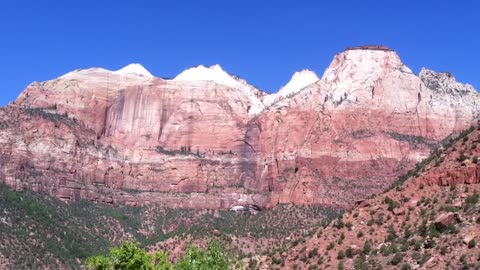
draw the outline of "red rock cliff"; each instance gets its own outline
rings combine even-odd
[[[0,180],[18,189],[28,188],[51,193],[66,200],[84,198],[108,202],[133,204],[160,203],[174,207],[221,208],[247,203],[270,206],[280,203],[317,204],[346,206],[386,187],[415,163],[428,155],[440,140],[467,127],[478,115],[478,94],[470,86],[457,83],[453,77],[425,70],[418,76],[412,73],[393,51],[360,48],[339,53],[319,81],[297,91],[290,90],[288,97],[271,98],[243,81],[224,72],[219,66],[194,68],[186,71],[173,80],[163,80],[144,73],[113,72],[99,68],[75,71],[51,81],[31,84],[20,96],[14,104],[0,111],[0,126],[1,162]],[[267,108],[261,100],[269,100]]]

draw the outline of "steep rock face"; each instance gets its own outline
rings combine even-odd
[[[346,269],[354,269],[360,266],[364,269],[444,269],[479,268],[477,244],[480,239],[480,206],[479,202],[480,192],[480,179],[478,159],[480,152],[479,144],[480,129],[477,124],[475,128],[467,129],[456,140],[448,140],[443,147],[434,152],[429,158],[420,163],[416,167],[403,182],[397,182],[393,188],[365,200],[360,201],[349,211],[328,225],[311,233],[307,239],[299,244],[293,244],[285,253],[275,254],[270,258],[280,258],[284,261],[280,269],[292,269],[295,264],[297,269],[311,269],[318,261],[326,269],[338,268],[340,264]],[[257,259],[267,266],[275,264],[275,260],[266,257]],[[299,259],[308,255],[309,260]],[[429,254],[423,258],[417,254]]]
[[[75,139],[78,135],[70,128],[57,133],[48,133],[40,136],[53,139],[43,144],[45,149],[42,159],[55,163],[68,163],[72,170],[59,170],[49,176],[51,180],[49,192],[67,199],[86,198],[110,202],[124,202],[133,203],[158,202],[173,206],[208,208],[229,207],[237,203],[265,204],[264,194],[255,189],[255,175],[248,168],[254,164],[251,147],[244,142],[249,130],[249,116],[254,105],[252,99],[258,101],[245,83],[244,88],[229,86],[213,80],[173,80],[167,81],[136,73],[124,75],[101,69],[92,69],[70,73],[47,83],[35,83],[27,88],[17,100],[18,106],[11,106],[7,111],[25,115],[23,125],[3,132],[12,140],[26,141],[26,148],[34,147],[29,142],[28,131],[38,123],[47,122],[58,116],[63,120],[72,122],[73,128],[83,130],[89,134],[82,134],[95,145],[104,145],[116,155],[105,157],[91,149],[84,155],[77,156],[77,152],[63,152],[56,148],[55,139],[64,140],[63,136],[74,137],[65,143],[74,149],[76,144]],[[34,185],[45,180],[36,180],[34,184],[24,182],[13,175],[7,182],[11,185],[35,189]],[[100,191],[98,184],[112,190],[105,196],[95,196]],[[41,158],[33,159],[29,168],[45,168],[36,164]],[[115,87],[109,85],[110,78],[119,79]],[[29,112],[37,113],[35,119],[28,119]],[[25,156],[19,152],[8,157]],[[31,134],[36,140],[40,133]],[[4,170],[15,172],[15,167]],[[5,119],[14,117],[5,113]],[[66,183],[75,183],[75,189]]]
[[[218,66],[207,67],[201,66],[187,70],[172,80],[157,79],[139,65],[131,65],[114,72],[98,68],[71,72],[52,81],[32,84],[20,95],[15,104],[1,110],[1,123],[6,123],[0,131],[2,140],[0,180],[19,189],[27,188],[51,193],[67,200],[82,198],[114,203],[142,204],[155,202],[174,207],[220,208],[247,203],[270,207],[279,203],[317,204],[346,206],[384,188],[418,161],[427,156],[440,140],[470,125],[478,116],[478,95],[470,86],[457,83],[451,76],[423,70],[419,77],[412,73],[393,51],[374,48],[353,48],[337,54],[320,81],[310,72],[299,73],[286,88],[289,95],[270,104],[261,103],[269,96],[240,79],[230,75]]]
[[[8,185],[18,190],[27,188],[36,191],[47,192],[67,201],[82,198],[108,203],[138,205],[157,203],[172,207],[203,208],[225,208],[241,203],[266,205],[268,197],[261,193],[247,192],[239,182],[243,164],[232,155],[226,155],[221,159],[213,159],[205,156],[183,155],[172,156],[160,153],[152,149],[138,149],[134,147],[124,148],[120,145],[116,145],[97,140],[94,130],[83,128],[78,121],[61,114],[52,113],[37,109],[25,109],[14,106],[0,109],[1,124],[0,143],[2,151],[0,158],[0,179]]]
[[[56,79],[44,82],[35,82],[28,86],[22,94],[17,98],[16,103],[24,107],[45,108],[51,108],[55,107],[59,112],[67,112],[73,117],[82,121],[85,126],[94,130],[99,137],[104,132],[106,112],[111,102],[119,96],[120,90],[130,87],[137,86],[146,86],[160,79],[129,72],[129,65],[123,69],[114,72],[100,68],[94,68],[83,70],[77,70],[66,74]]]
[[[470,125],[478,114],[478,95],[467,86],[456,84],[456,88],[450,88],[448,93],[429,88],[402,63],[395,52],[383,50],[348,50],[337,55],[319,82],[308,87],[293,97],[276,103],[258,117],[261,129],[259,150],[263,167],[259,169],[262,182],[269,182],[273,191],[273,202],[287,203],[291,202],[314,203],[328,203],[333,201],[347,206],[351,201],[382,190],[397,176],[430,153],[438,141]]]

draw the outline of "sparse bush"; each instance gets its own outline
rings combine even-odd
[[[354,264],[354,269],[357,270],[368,270],[369,268],[368,264],[367,264],[365,255],[363,254],[361,254],[355,259]]]
[[[367,226],[372,226],[374,223],[375,221],[372,217],[371,219],[367,221]]]
[[[345,227],[350,231],[352,227],[353,226],[351,222],[347,222],[346,224],[345,222]]]
[[[364,242],[364,247],[363,245],[362,253],[365,255],[369,255],[372,249],[371,244],[369,240],[368,240]]]
[[[314,247],[316,248],[314,248],[311,250],[310,251],[308,254],[309,259],[310,258],[314,257],[318,255],[318,248]]]
[[[398,236],[393,226],[394,225],[390,225],[387,230],[387,235],[385,240],[386,242],[390,242],[395,240],[399,237]]]
[[[386,196],[384,199],[384,201],[388,206],[388,210],[390,211],[394,211],[392,210],[399,206],[398,202],[395,201],[390,198],[391,197]]]
[[[343,250],[339,250],[341,251],[338,251],[337,255],[337,259],[341,260],[345,258],[345,254]]]
[[[345,251],[345,256],[348,258],[353,258],[354,255],[353,250],[349,245]]]
[[[474,194],[467,197],[465,201],[465,205],[464,207],[466,211],[474,205],[478,203],[480,195],[479,194],[476,190]]]
[[[402,263],[403,256],[404,255],[400,253],[396,253],[393,257],[391,261],[390,260],[390,264],[394,265],[398,265],[401,261]]]
[[[473,239],[469,241],[468,244],[468,248],[472,249],[473,248],[476,246],[476,242],[475,239]]]

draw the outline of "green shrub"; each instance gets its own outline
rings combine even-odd
[[[366,255],[369,255],[372,249],[371,244],[369,240],[368,240],[366,241],[365,242],[363,248],[362,253]]]
[[[85,264],[89,269],[100,270],[127,269],[125,270],[144,269],[150,269],[173,270],[173,265],[168,260],[168,256],[162,252],[158,252],[152,255],[150,255],[144,250],[138,247],[138,245],[134,242],[125,242],[119,247],[115,247],[110,250],[110,254],[107,256],[96,256],[88,258]]]
[[[473,239],[469,241],[468,244],[468,248],[470,248],[470,249],[475,247],[476,246],[476,242],[475,239]]]
[[[394,225],[390,225],[387,230],[387,235],[385,240],[386,242],[390,242],[395,240],[399,237],[398,236],[393,226]]]
[[[387,196],[384,198],[384,202],[388,205],[388,210],[390,211],[394,211],[392,210],[399,206],[398,202],[394,201],[394,200]]]
[[[338,251],[337,255],[337,259],[341,260],[345,258],[345,254],[343,250],[339,250],[341,251]]]
[[[347,249],[345,251],[345,256],[348,258],[353,258],[354,255],[353,250],[351,247],[347,247]]]
[[[353,226],[351,222],[347,222],[346,224],[345,222],[345,227],[350,231],[352,227]]]
[[[374,223],[375,221],[372,217],[369,221],[368,219],[367,226],[372,226]]]
[[[393,257],[391,261],[390,260],[390,264],[394,265],[398,265],[401,261],[402,263],[403,256],[404,255],[400,253],[396,253]]]
[[[363,254],[362,254],[356,258],[354,262],[354,269],[357,270],[368,270],[369,268],[369,267],[366,261],[366,256]]]
[[[337,243],[340,245],[342,244],[345,238],[345,234],[342,232],[340,235]]]
[[[207,249],[203,250],[194,246],[190,246],[185,254],[178,262],[175,266],[169,261],[166,253],[160,251],[150,255],[144,250],[138,247],[137,243],[133,242],[125,242],[119,247],[115,247],[111,249],[109,255],[105,256],[96,256],[88,258],[85,263],[88,269],[99,270],[112,270],[116,269],[133,270],[141,269],[148,270],[202,270],[206,269],[219,270],[228,270],[232,268],[233,263],[232,259],[228,256],[223,247],[218,242],[214,241],[209,243]]]
[[[478,203],[480,195],[479,194],[476,190],[474,194],[467,197],[465,201],[465,208],[467,208],[467,209],[474,205]]]
[[[314,257],[318,255],[318,248],[315,248],[309,251],[311,252],[308,253],[308,257],[310,258]]]

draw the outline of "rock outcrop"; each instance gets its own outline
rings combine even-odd
[[[394,51],[367,47],[350,49],[338,54],[320,80],[309,70],[296,74],[280,98],[273,98],[239,78],[228,74],[219,66],[206,67],[201,66],[187,70],[172,80],[156,78],[138,64],[130,65],[116,72],[98,68],[74,71],[51,81],[31,84],[12,105],[0,110],[0,128],[1,160],[0,181],[18,189],[26,188],[50,193],[66,200],[84,198],[106,202],[135,204],[162,203],[171,207],[208,208],[226,208],[238,205],[272,206],[279,203],[316,204],[346,206],[386,187],[434,149],[442,139],[469,126],[478,116],[478,95],[472,87],[455,82],[454,77],[423,70],[418,77],[406,67]]]
[[[260,174],[263,183],[271,182],[274,202],[326,203],[334,202],[345,205],[368,194],[379,192],[389,185],[398,175],[406,172],[416,162],[426,157],[441,139],[470,125],[478,115],[478,94],[469,86],[456,83],[439,83],[443,85],[456,85],[447,92],[429,88],[424,83],[425,78],[416,76],[401,62],[396,52],[385,50],[364,50],[354,49],[338,54],[323,75],[322,80],[306,88],[291,98],[278,102],[261,114],[256,120],[261,126],[259,153],[263,162]]]
[[[445,141],[442,146],[426,159],[416,165],[414,169],[389,189],[357,204],[328,225],[310,232],[304,241],[298,241],[287,247],[282,255],[283,263],[278,264],[273,259],[282,251],[257,259],[266,268],[277,265],[281,269],[311,269],[318,265],[325,269],[341,268],[348,269],[444,269],[479,268],[478,253],[480,211],[480,175],[473,173],[480,168],[478,161],[480,154],[479,140],[480,127],[467,129],[454,139]],[[441,172],[452,176],[446,182]]]

